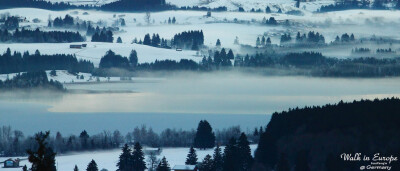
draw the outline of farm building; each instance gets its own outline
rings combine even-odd
[[[70,48],[81,49],[82,47],[82,45],[70,45]]]
[[[196,165],[176,165],[171,169],[174,171],[198,171],[198,167],[197,169]]]
[[[4,163],[4,168],[18,168],[19,166],[19,162],[20,160],[18,158],[14,160],[10,158],[10,159],[5,160]]]

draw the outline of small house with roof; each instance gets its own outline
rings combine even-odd
[[[19,166],[20,159],[19,158],[15,159],[16,160],[10,158],[10,159],[5,160],[4,163],[4,168],[18,168]]]

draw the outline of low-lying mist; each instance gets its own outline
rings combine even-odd
[[[341,100],[347,101],[358,100],[362,98],[370,99],[397,96],[400,92],[400,78],[349,79],[343,78],[321,78],[297,76],[267,76],[259,74],[230,71],[230,72],[197,73],[189,72],[178,72],[168,75],[147,75],[148,79],[154,79],[158,81],[143,81],[121,82],[77,84],[65,84],[66,88],[79,93],[66,93],[61,97],[49,99],[41,97],[37,100],[33,98],[26,99],[22,98],[23,102],[45,104],[50,112],[78,112],[82,113],[115,112],[146,112],[169,113],[196,113],[219,114],[270,114],[274,112],[307,105],[322,105],[328,103],[335,103]],[[8,98],[1,99],[9,102]],[[91,94],[86,91],[93,91]]]

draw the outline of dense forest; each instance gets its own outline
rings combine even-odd
[[[400,141],[399,125],[400,117],[398,112],[400,109],[400,99],[396,98],[377,100],[364,100],[345,103],[341,101],[338,104],[290,109],[286,111],[274,113],[265,131],[261,136],[255,158],[258,164],[258,171],[266,171],[278,167],[295,168],[301,165],[312,171],[321,171],[326,170],[331,171],[357,170],[365,162],[345,162],[340,158],[340,154],[345,153],[361,153],[364,155],[372,156],[376,153],[380,153],[381,156],[400,156],[400,150],[399,145]],[[399,169],[399,162],[392,163],[394,171]]]
[[[34,90],[41,89],[57,91],[64,91],[63,85],[60,82],[51,80],[49,82],[46,72],[42,71],[37,71],[39,72],[30,72],[19,74],[17,74],[14,78],[5,80],[5,81],[0,80],[0,91],[19,90],[29,90],[36,89]]]
[[[204,43],[204,35],[202,30],[198,31],[187,31],[174,35],[174,37],[172,41],[174,46],[178,48],[195,50],[199,50],[199,49]]]
[[[23,28],[20,30],[17,28],[14,33],[9,32],[7,29],[3,30],[4,31],[0,30],[0,42],[8,42],[29,43],[58,43],[77,42],[81,42],[85,41],[85,37],[81,36],[79,32],[61,31],[48,31],[50,32],[41,31],[37,28],[36,30],[27,30]]]
[[[85,60],[79,60],[73,55],[58,54],[50,55],[42,55],[38,50],[33,54],[29,54],[29,52],[25,52],[22,54],[18,52],[12,53],[9,47],[6,52],[0,56],[0,73],[2,74],[22,72],[32,71],[49,70],[67,70],[71,72],[71,73],[82,72],[90,73],[95,68],[92,62]]]

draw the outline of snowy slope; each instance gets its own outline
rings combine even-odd
[[[99,171],[103,168],[107,169],[110,171],[116,170],[117,168],[116,166],[118,158],[122,150],[111,150],[107,151],[90,152],[70,154],[63,156],[56,156],[57,170],[60,171],[67,171],[72,170],[76,164],[80,170],[85,170],[89,162],[94,159],[98,165]],[[189,148],[164,148],[158,158],[165,156],[171,168],[175,165],[180,165],[184,164],[187,155],[189,151]],[[208,150],[197,150],[198,160],[202,161],[204,157],[208,154],[213,155],[213,149]],[[19,165],[24,165],[26,164],[29,168],[29,164],[27,160],[23,160]],[[251,145],[252,155],[254,152],[258,145]],[[21,170],[20,168],[16,169],[6,169],[0,168],[3,170],[8,171]],[[0,161],[2,161],[9,158],[1,158],[0,156]],[[223,152],[223,146],[222,149]]]

